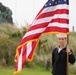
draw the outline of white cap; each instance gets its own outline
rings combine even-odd
[[[61,33],[59,34],[57,34],[57,38],[67,38],[67,34]]]

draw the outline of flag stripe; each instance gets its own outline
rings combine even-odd
[[[41,18],[37,20],[36,19],[33,23],[33,26],[39,24],[49,22],[53,19],[58,18],[65,19],[65,18],[69,19],[69,16],[66,14],[55,14],[55,15],[50,17],[49,15],[49,17]]]
[[[20,42],[20,46],[29,42],[30,41],[31,43],[33,39],[34,40],[38,39],[41,34],[41,33],[37,34],[31,35],[30,36],[25,38]],[[30,37],[31,37],[31,38],[30,39]],[[26,42],[25,43],[25,41],[26,41]]]
[[[22,59],[22,69],[26,60],[26,46],[25,44],[23,48]]]
[[[66,24],[56,22],[53,22],[55,23],[50,23],[49,22],[48,27],[55,27],[53,26],[57,27],[55,26],[62,28],[70,28],[68,26],[70,25]]]
[[[32,60],[34,55],[35,49],[37,45],[39,40],[32,42],[32,50],[29,55],[28,57],[28,61],[29,59]],[[31,58],[31,56],[32,56],[32,57]]]
[[[41,23],[30,27],[28,31],[33,31],[31,30],[42,28],[46,27],[49,22],[45,22],[47,23]]]
[[[23,48],[22,46],[20,57],[19,55],[18,64],[18,70],[21,70],[22,68],[22,58]]]
[[[23,39],[28,36],[35,34],[41,33],[47,28],[45,27],[43,28],[41,28],[30,31],[25,34],[27,35],[24,35]]]
[[[26,57],[27,59],[29,55],[32,50],[32,42],[28,42],[30,43],[27,43],[27,53]]]
[[[53,15],[58,14],[56,15],[60,14],[62,15],[63,14],[68,14],[69,12],[69,10],[65,9],[57,9],[57,10],[50,12],[46,12],[40,15],[37,19],[45,17],[55,16]],[[45,16],[44,17],[44,15],[45,15]]]
[[[43,32],[45,33],[54,33],[52,32],[56,33],[55,32],[68,33],[69,29],[67,28],[61,28],[56,26],[52,27],[54,26],[50,27],[46,27],[48,28]],[[50,31],[51,32],[49,32],[49,31]]]
[[[69,20],[67,19],[55,18],[57,19],[52,19],[51,22],[48,22],[35,25],[30,27],[28,31],[35,30],[33,29],[38,29],[44,27],[42,28],[47,27],[47,24],[55,22],[66,24],[69,24]]]

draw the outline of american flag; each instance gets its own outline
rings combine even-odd
[[[19,45],[16,50],[16,55],[15,59],[16,63],[16,72],[20,72],[22,69],[26,60],[28,61],[32,61],[34,54],[35,51],[38,44],[40,38],[42,34],[47,33],[68,33],[69,31],[69,0],[48,0],[46,3],[37,15],[30,27],[27,32],[22,39]]]

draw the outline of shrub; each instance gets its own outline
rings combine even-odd
[[[13,60],[15,55],[15,51],[17,44],[10,39],[11,38],[3,37],[5,38],[0,38],[0,44],[1,42],[0,47],[0,61],[1,59],[0,63],[4,65],[4,64],[7,65],[13,64]]]
[[[70,73],[76,74],[76,63],[73,65],[72,65],[69,67]]]

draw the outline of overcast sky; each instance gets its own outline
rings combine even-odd
[[[26,21],[27,22],[31,24],[37,14],[42,7],[46,2],[48,0],[0,0],[1,3],[2,1],[2,4],[8,7],[12,10],[13,14],[12,16],[13,18],[13,23],[14,21],[17,25],[18,23],[19,28],[21,25],[25,25]],[[74,27],[75,25],[75,32],[76,30],[76,9],[75,11],[76,5],[76,0],[69,0],[69,4],[70,2],[69,7],[70,11],[69,9],[70,12],[68,13],[70,13],[69,18],[70,18],[70,22],[69,27],[71,31],[73,25]]]

